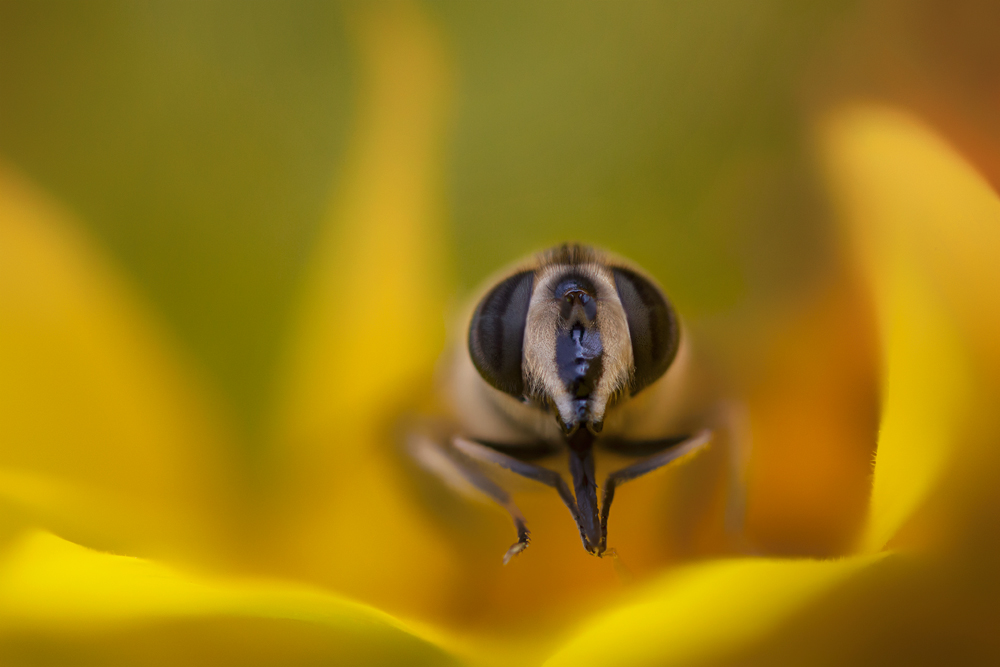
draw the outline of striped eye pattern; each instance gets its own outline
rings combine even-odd
[[[626,268],[616,267],[613,272],[616,289],[626,315],[633,352],[634,374],[629,390],[634,395],[663,375],[672,362],[678,350],[680,330],[678,320],[672,308],[658,287],[650,283],[646,278]]]
[[[528,312],[534,286],[534,271],[523,271],[510,276],[495,286],[480,302],[475,310],[469,329],[468,347],[472,361],[484,380],[497,389],[520,399],[525,391],[522,365],[525,330]],[[675,312],[659,288],[641,275],[625,267],[613,267],[612,271],[615,287],[626,316],[633,353],[633,372],[629,390],[633,396],[663,375],[675,358],[679,344],[680,328]]]
[[[468,346],[471,358],[478,372],[493,387],[520,399],[524,392],[524,380],[522,372],[523,341],[528,312],[534,285],[534,271],[524,271],[507,278],[492,289],[478,304],[470,324]]]

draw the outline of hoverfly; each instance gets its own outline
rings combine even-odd
[[[445,362],[444,383],[456,421],[445,435],[411,432],[407,442],[409,453],[421,466],[456,488],[471,486],[508,511],[518,538],[502,557],[505,564],[529,545],[530,535],[525,518],[509,494],[481,466],[497,466],[555,489],[575,520],[585,550],[598,557],[607,554],[608,518],[617,487],[705,447],[713,438],[711,411],[688,393],[690,369],[687,340],[675,310],[653,279],[632,264],[587,245],[567,244],[537,254],[490,284],[467,317],[465,334]],[[599,487],[595,469],[595,453],[608,449],[636,460],[610,473]],[[558,455],[568,458],[570,483],[558,472],[536,462],[544,457]]]

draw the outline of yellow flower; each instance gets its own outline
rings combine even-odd
[[[817,123],[817,141],[840,222],[844,270],[874,305],[881,363],[881,414],[870,501],[861,537],[846,556],[827,559],[762,555],[717,558],[665,568],[641,522],[631,527],[638,548],[635,585],[621,586],[609,564],[582,554],[556,502],[534,501],[532,516],[552,539],[505,569],[493,549],[462,542],[435,520],[391,447],[400,407],[422,402],[408,394],[423,385],[442,342],[447,279],[439,196],[440,151],[452,84],[440,36],[425,16],[406,5],[359,11],[354,26],[364,75],[360,119],[289,346],[269,426],[272,442],[266,481],[237,463],[235,430],[201,378],[106,258],[75,228],[70,217],[8,167],[0,171],[0,606],[0,657],[5,664],[616,664],[645,665],[981,662],[997,658],[997,490],[1000,381],[1000,199],[978,173],[928,127],[903,112],[875,106],[840,106]],[[821,406],[842,394],[805,382],[808,401],[788,401],[782,390],[751,397],[750,424],[764,451],[762,479],[768,479],[767,446],[804,416],[830,466],[800,496],[805,503],[850,503],[833,482],[859,475],[840,472],[838,441],[857,434]],[[751,483],[751,531],[764,536],[775,524],[774,494]],[[863,339],[866,314],[830,289],[817,320],[857,315]],[[795,343],[788,342],[776,379],[795,377]],[[864,388],[863,374],[847,365],[834,384]],[[867,354],[865,341],[841,348],[846,359]],[[852,526],[838,526],[842,540],[850,540]]]

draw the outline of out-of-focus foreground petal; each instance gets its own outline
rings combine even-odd
[[[973,395],[995,386],[988,376],[973,374],[973,358],[988,370],[991,356],[981,340],[985,332],[995,335],[1000,273],[994,254],[1000,246],[1000,201],[974,170],[928,129],[904,114],[869,108],[854,108],[836,114],[823,129],[823,148],[851,243],[876,296],[884,345],[884,412],[876,462],[869,530],[862,546],[872,553],[833,561],[776,561],[742,560],[697,566],[670,575],[640,600],[596,619],[550,661],[555,665],[589,661],[622,664],[808,664],[925,663],[953,659],[979,661],[997,653],[995,595],[999,578],[983,564],[993,560],[984,553],[996,549],[996,525],[976,520],[996,514],[979,508],[997,506],[996,491],[986,482],[997,473],[996,418],[975,412]],[[888,540],[902,551],[895,556],[879,551]],[[969,526],[965,529],[941,530],[941,523]],[[919,538],[898,539],[901,531]]]
[[[730,656],[734,649],[768,632],[810,600],[814,599],[879,556],[825,561],[803,560],[744,559],[714,562],[682,568],[645,587],[640,597],[582,627],[578,635],[545,664],[553,667],[586,664],[647,665],[682,665],[708,663]]]
[[[203,555],[213,550],[222,534],[220,522],[232,485],[221,463],[226,430],[220,418],[209,409],[200,388],[141,305],[105,261],[59,209],[9,169],[0,165],[0,501],[8,518],[15,506],[26,523],[43,525],[84,544],[135,554]]]
[[[356,123],[325,237],[319,245],[286,365],[289,371],[279,402],[274,444],[284,479],[273,525],[279,537],[269,539],[278,552],[279,567],[292,575],[319,581],[394,611],[412,608],[411,601],[432,598],[449,585],[449,553],[435,538],[409,498],[393,464],[391,446],[397,439],[391,420],[402,405],[422,399],[408,394],[431,370],[444,338],[443,259],[440,212],[442,142],[449,87],[447,61],[435,27],[414,3],[399,2],[357,7],[349,17],[357,39],[362,73]]]
[[[0,561],[0,658],[5,664],[198,665],[238,664],[243,665],[345,664],[426,665],[455,663],[446,653],[385,614],[334,595],[294,585],[259,581],[219,579],[185,573],[150,561],[92,551],[42,531],[30,531],[14,542]]]

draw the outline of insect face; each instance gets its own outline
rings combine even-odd
[[[551,411],[567,438],[583,426],[594,435],[600,434],[608,405],[633,395],[662,376],[675,356],[679,341],[679,328],[674,313],[657,286],[630,268],[615,265],[596,252],[581,246],[566,246],[542,255],[533,269],[520,271],[500,282],[481,300],[473,316],[469,332],[469,354],[479,374],[490,385],[514,397]]]
[[[506,553],[505,562],[528,546],[529,534],[524,519],[508,493],[482,474],[468,459],[499,466],[555,489],[576,520],[585,550],[600,557],[606,550],[608,516],[616,486],[664,465],[706,444],[709,432],[686,433],[656,432],[654,439],[629,440],[632,417],[663,412],[662,396],[673,397],[673,385],[659,384],[651,400],[631,401],[632,397],[666,377],[680,345],[680,327],[672,308],[655,283],[637,270],[584,245],[564,245],[541,254],[494,284],[480,299],[469,322],[467,344],[453,366],[449,384],[458,415],[456,427],[447,443],[416,439],[410,445],[415,460],[456,487],[471,485],[506,509],[514,521],[519,540]],[[594,448],[603,445],[629,455],[645,457],[607,476],[598,506]],[[536,458],[561,451],[568,456],[571,486],[556,471],[533,462]],[[606,415],[613,412],[614,420],[605,428]]]

